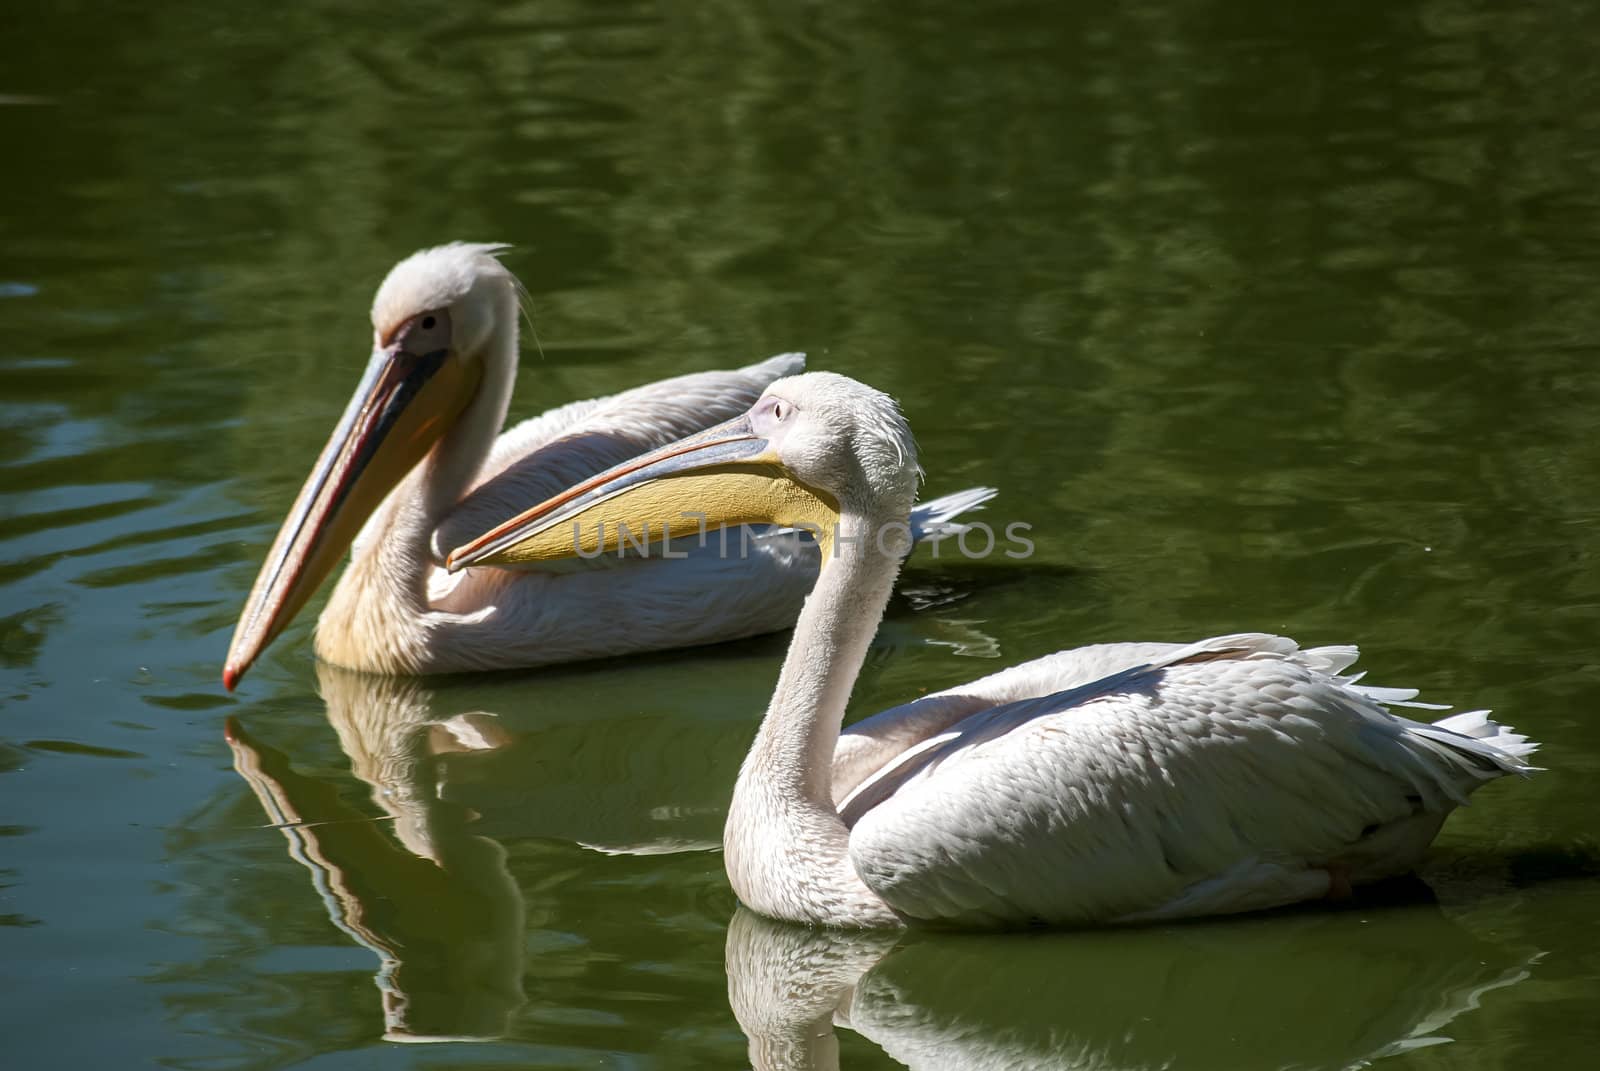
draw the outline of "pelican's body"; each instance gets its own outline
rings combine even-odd
[[[1386,705],[1407,705],[1414,692],[1363,687],[1343,672],[1357,654],[1350,646],[1304,650],[1285,638],[1256,634],[1218,637],[1193,644],[1112,644],[1062,652],[869,718],[840,735],[846,702],[900,567],[898,550],[873,535],[903,525],[916,485],[915,444],[891,399],[843,377],[813,374],[777,382],[747,416],[619,467],[522,516],[516,547],[486,557],[556,558],[562,551],[548,534],[567,521],[640,520],[704,491],[714,519],[816,524],[828,532],[820,576],[800,616],[772,703],[738,779],[725,830],[725,862],[742,902],[768,916],[831,927],[924,924],[979,928],[1039,924],[1076,925],[1232,913],[1315,899],[1412,868],[1450,810],[1488,780],[1529,769],[1521,758],[1535,747],[1476,711],[1427,725],[1392,714]],[[777,491],[752,482],[763,471]]]
[[[1408,705],[1412,690],[1367,688],[1343,672],[1358,656],[1355,647],[1300,648],[1285,637],[1242,633],[1190,643],[1112,643],[1059,652],[866,719],[841,734],[835,754],[833,784],[854,870],[898,917],[974,927],[1138,921],[1234,913],[1317,899],[1412,870],[1454,806],[1487,781],[1525,768],[1520,759],[1532,746],[1476,711],[1425,724],[1393,714],[1385,704]]]
[[[620,461],[742,413],[774,379],[803,369],[803,354],[786,354],[737,370],[682,375],[608,397],[564,405],[499,434],[507,413],[518,360],[517,334],[520,286],[494,255],[501,246],[456,243],[416,253],[393,268],[373,303],[374,351],[367,374],[279,534],[238,624],[223,677],[229,689],[304,603],[349,546],[353,555],[319,620],[315,642],[317,656],[336,665],[382,674],[419,674],[532,666],[723,641],[791,626],[817,569],[817,548],[794,532],[766,534],[729,553],[695,540],[681,558],[610,556],[575,569],[526,571],[487,567],[451,576],[438,566],[442,552],[490,529],[516,510]],[[989,496],[975,490],[922,506],[918,518],[925,530]],[[673,517],[676,530],[693,532],[693,523]]]

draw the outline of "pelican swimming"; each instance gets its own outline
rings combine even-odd
[[[928,924],[968,928],[1109,923],[1232,913],[1316,899],[1411,869],[1448,814],[1484,782],[1532,769],[1521,759],[1536,746],[1475,710],[1426,725],[1389,712],[1416,692],[1363,686],[1343,672],[1357,657],[1354,647],[1300,648],[1291,640],[1260,634],[1225,635],[1191,644],[1105,644],[1051,655],[876,715],[840,733],[848,698],[896,578],[918,473],[915,444],[892,398],[842,376],[818,373],[776,381],[746,415],[597,475],[505,524],[496,543],[450,554],[449,564],[561,558],[605,537],[594,524],[657,519],[687,508],[707,513],[708,522],[810,524],[822,533],[823,567],[800,615],[770,706],[737,780],[724,831],[725,867],[738,898],[761,914],[802,923],[846,927]]]
[[[804,368],[803,354],[785,354],[737,370],[686,374],[607,397],[567,404],[498,434],[506,417],[517,366],[520,283],[495,257],[502,245],[454,243],[418,252],[395,266],[379,287],[372,306],[373,350],[362,381],[278,533],[235,629],[222,678],[230,691],[351,547],[352,559],[319,619],[314,648],[323,661],[372,673],[415,674],[532,666],[723,641],[790,627],[817,570],[817,547],[794,532],[767,534],[734,556],[695,546],[683,560],[632,557],[559,572],[479,568],[451,578],[437,564],[443,552],[512,515],[517,508],[643,451],[732,417],[748,407],[772,380]],[[986,500],[993,491],[973,488],[918,507],[918,531],[937,534],[947,519]]]

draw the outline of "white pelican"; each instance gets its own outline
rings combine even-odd
[[[493,546],[451,554],[451,562],[558,559],[596,540],[596,520],[639,522],[697,508],[713,522],[811,524],[823,529],[824,566],[800,616],[771,704],[737,780],[724,835],[726,870],[740,900],[762,914],[802,923],[849,927],[921,924],[974,928],[1041,924],[1078,925],[1242,912],[1314,899],[1411,869],[1450,811],[1487,780],[1531,769],[1521,759],[1535,746],[1476,711],[1425,724],[1391,714],[1413,691],[1364,687],[1341,672],[1357,657],[1354,647],[1301,648],[1288,639],[1258,634],[1223,636],[1189,644],[1109,644],[1058,653],[877,715],[840,734],[847,700],[897,574],[918,471],[911,433],[891,398],[847,378],[819,373],[777,381],[745,416],[620,465],[523,514]]]
[[[746,557],[697,548],[686,560],[634,559],[558,573],[480,569],[451,579],[435,564],[441,554],[534,501],[636,454],[733,416],[747,408],[773,379],[802,369],[803,354],[786,354],[737,370],[683,375],[607,397],[563,405],[495,437],[505,420],[517,366],[520,283],[495,257],[502,245],[455,243],[419,252],[395,265],[376,293],[371,312],[374,347],[362,381],[274,541],[237,625],[222,676],[228,690],[301,608],[354,541],[352,559],[319,619],[315,652],[328,663],[384,674],[415,674],[531,666],[729,640],[790,627],[817,570],[817,548],[790,531],[755,541]],[[919,507],[918,522],[929,531],[993,493],[977,488]]]

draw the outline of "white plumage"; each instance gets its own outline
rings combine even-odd
[[[1301,650],[1283,637],[1248,634],[1214,638],[1194,645],[1112,644],[1060,653],[997,676],[1030,671],[1043,697],[1000,702],[1016,686],[986,678],[956,691],[997,703],[934,735],[910,757],[896,756],[842,802],[841,816],[850,827],[850,858],[866,885],[906,918],[976,926],[1166,918],[1242,911],[1321,897],[1339,882],[1369,882],[1410,870],[1451,809],[1487,780],[1526,769],[1520,758],[1533,747],[1476,711],[1428,725],[1397,716],[1341,672],[1356,656],[1352,647]],[[917,717],[915,704],[853,726],[844,742]]]

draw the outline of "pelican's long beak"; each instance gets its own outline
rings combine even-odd
[[[295,616],[344,554],[371,513],[455,421],[475,393],[480,372],[478,364],[461,361],[448,344],[448,324],[442,312],[426,321],[429,331],[400,332],[397,339],[375,350],[358,388],[278,534],[256,580],[232,639],[222,680],[230,692],[260,653]]]
[[[803,526],[825,533],[838,515],[838,505],[829,494],[803,483],[788,470],[766,439],[752,431],[748,414],[620,464],[537,505],[450,553],[445,563],[451,571],[479,564],[514,564],[595,556],[620,546],[625,533],[631,545],[647,545],[731,525],[772,524]]]

